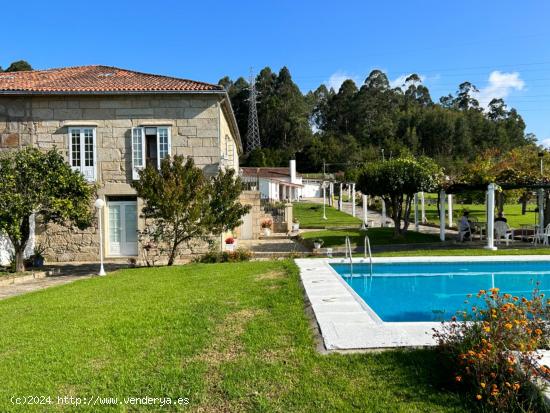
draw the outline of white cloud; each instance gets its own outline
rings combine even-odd
[[[337,92],[342,84],[345,80],[350,79],[354,81],[359,88],[360,84],[360,77],[356,75],[351,75],[345,72],[341,71],[337,71],[330,76],[328,80],[324,82],[328,89],[333,88]]]
[[[486,108],[491,100],[495,98],[505,98],[513,91],[519,91],[523,90],[525,86],[525,82],[520,78],[520,74],[517,72],[504,73],[497,70],[490,73],[488,81],[488,85],[480,90],[476,97],[479,102],[481,107]]]
[[[390,80],[390,84],[391,88],[401,87],[405,82],[406,78],[410,75],[402,75],[392,80]]]
[[[550,138],[546,138],[546,139],[539,140],[539,144],[546,148],[550,148]]]

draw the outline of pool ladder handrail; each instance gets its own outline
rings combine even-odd
[[[370,267],[370,276],[372,279],[373,273],[373,268],[372,255],[370,241],[368,235],[365,235],[364,242],[364,257],[366,260],[368,254],[369,261]]]
[[[349,258],[350,270],[350,276],[353,277],[353,264],[352,255],[351,242],[349,236],[346,236],[345,241],[345,250],[346,258]]]

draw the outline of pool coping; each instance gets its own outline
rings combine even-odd
[[[434,329],[441,329],[441,322],[384,322],[329,264],[349,263],[349,259],[335,258],[311,258],[309,259],[294,259],[300,270],[300,275],[304,289],[310,302],[325,345],[326,350],[347,350],[434,346],[436,342],[433,338]],[[454,262],[468,261],[473,262],[498,262],[514,260],[519,261],[550,261],[550,255],[500,255],[498,256],[442,256],[420,257],[372,257],[372,263]],[[353,264],[368,264],[370,260],[363,258],[353,258]]]

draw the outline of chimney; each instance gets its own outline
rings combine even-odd
[[[296,160],[290,160],[289,164],[290,180],[291,183],[296,183]]]

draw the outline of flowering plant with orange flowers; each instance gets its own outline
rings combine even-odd
[[[501,293],[497,287],[489,290],[481,290],[475,297],[469,296],[464,304],[471,306],[471,311],[461,311],[448,322],[443,322],[442,328],[434,329],[434,335],[445,364],[452,375],[453,384],[470,395],[472,402],[482,411],[512,411],[531,412],[547,411],[541,396],[540,386],[543,381],[550,379],[550,369],[538,363],[540,356],[535,350],[548,347],[548,332],[547,322],[550,303],[539,290],[535,289],[530,299]]]

